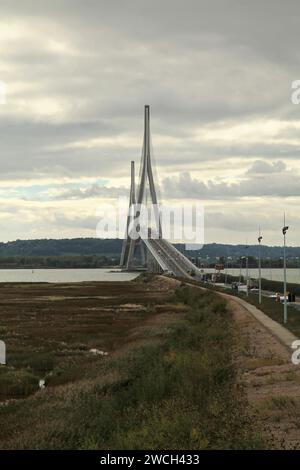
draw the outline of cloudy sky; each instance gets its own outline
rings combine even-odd
[[[300,51],[299,42],[300,4],[298,0],[150,0],[35,0],[1,0],[0,33],[0,80],[6,87],[6,103],[0,105],[1,159],[0,186],[0,240],[94,236],[99,206],[127,193],[129,186],[130,160],[140,161],[143,127],[143,105],[151,104],[152,140],[161,195],[164,202],[173,203],[198,201],[205,205],[205,242],[256,243],[258,224],[262,226],[265,244],[281,244],[282,213],[286,209],[289,226],[288,241],[289,245],[299,245],[300,227],[300,106],[291,102],[291,82],[300,78]]]

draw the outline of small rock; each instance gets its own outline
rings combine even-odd
[[[91,349],[88,351],[92,354],[96,355],[107,356],[108,354],[109,353],[96,349]]]
[[[39,381],[39,388],[41,389],[45,389],[45,381],[46,380],[42,379],[40,380]]]

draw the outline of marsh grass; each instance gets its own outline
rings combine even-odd
[[[38,390],[38,377],[28,370],[24,369],[9,369],[2,367],[0,369],[0,398],[2,394],[5,397],[9,396],[12,398],[18,398],[25,397]]]
[[[78,396],[70,424],[70,428],[74,431],[65,438],[69,447],[96,449],[142,449],[146,448],[165,449],[257,448],[262,445],[259,436],[253,428],[245,411],[245,401],[235,382],[235,372],[232,362],[232,341],[231,320],[226,308],[226,303],[212,294],[203,293],[190,288],[184,288],[177,291],[174,300],[190,307],[184,318],[184,322],[174,326],[166,339],[158,344],[151,344],[133,350],[114,364],[125,378],[107,387],[85,392]]]
[[[152,335],[145,335],[143,343],[130,348],[115,356],[106,358],[98,368],[98,374],[84,386],[79,382],[56,393],[54,387],[51,395],[43,394],[23,401],[22,408],[13,404],[0,411],[0,420],[4,418],[4,431],[8,436],[2,445],[6,448],[81,449],[255,449],[264,447],[259,433],[247,413],[247,403],[237,383],[233,358],[234,330],[231,317],[224,301],[211,292],[205,292],[189,287],[178,288],[168,304],[174,304],[175,320],[174,313],[170,312],[170,325],[163,314],[163,335],[159,327],[159,319],[151,327]],[[13,435],[13,418],[18,420],[19,432],[17,436]],[[30,428],[42,416],[44,426],[38,425],[33,433]],[[30,411],[34,407],[35,415],[31,416]],[[153,331],[157,331],[157,339],[153,335]]]
[[[28,374],[47,381],[48,386],[53,386],[71,383],[96,374],[97,366],[101,364],[103,357],[92,357],[88,351],[94,348],[111,353],[126,343],[135,329],[142,326],[150,317],[160,314],[159,310],[148,311],[148,305],[158,305],[167,302],[169,295],[168,290],[145,289],[144,285],[139,282],[132,283],[128,282],[99,283],[65,284],[0,284],[0,339],[5,340],[7,348],[7,366],[10,370],[9,379],[4,379],[5,374],[1,372],[0,385],[0,402],[12,398],[24,396],[37,391],[38,387],[28,387]],[[124,304],[137,304],[142,308],[134,310],[124,308]],[[169,312],[170,308],[167,303],[164,311]],[[12,395],[11,390],[18,390],[19,392]]]

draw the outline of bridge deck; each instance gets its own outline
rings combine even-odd
[[[192,273],[197,271],[197,269],[193,263],[189,260],[167,240],[160,238],[149,238],[143,240],[147,248],[160,266],[163,271],[168,271],[176,276],[185,277],[192,278]]]

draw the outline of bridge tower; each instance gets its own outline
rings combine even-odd
[[[137,194],[135,188],[135,177],[134,162],[131,162],[131,178],[130,201],[130,207],[127,219],[127,225],[126,232],[123,244],[120,265],[124,269],[131,269],[133,266],[133,260],[136,248],[139,247],[141,251],[142,265],[146,264],[145,248],[141,238],[135,240],[130,237],[129,228],[132,218],[138,216],[141,205],[148,202],[147,194],[148,186],[149,188],[150,197],[154,213],[155,221],[158,238],[162,238],[162,232],[161,223],[158,206],[157,196],[154,183],[151,158],[150,119],[150,106],[145,104],[144,111],[144,135],[139,184]],[[132,206],[135,206],[134,210],[132,210]]]

